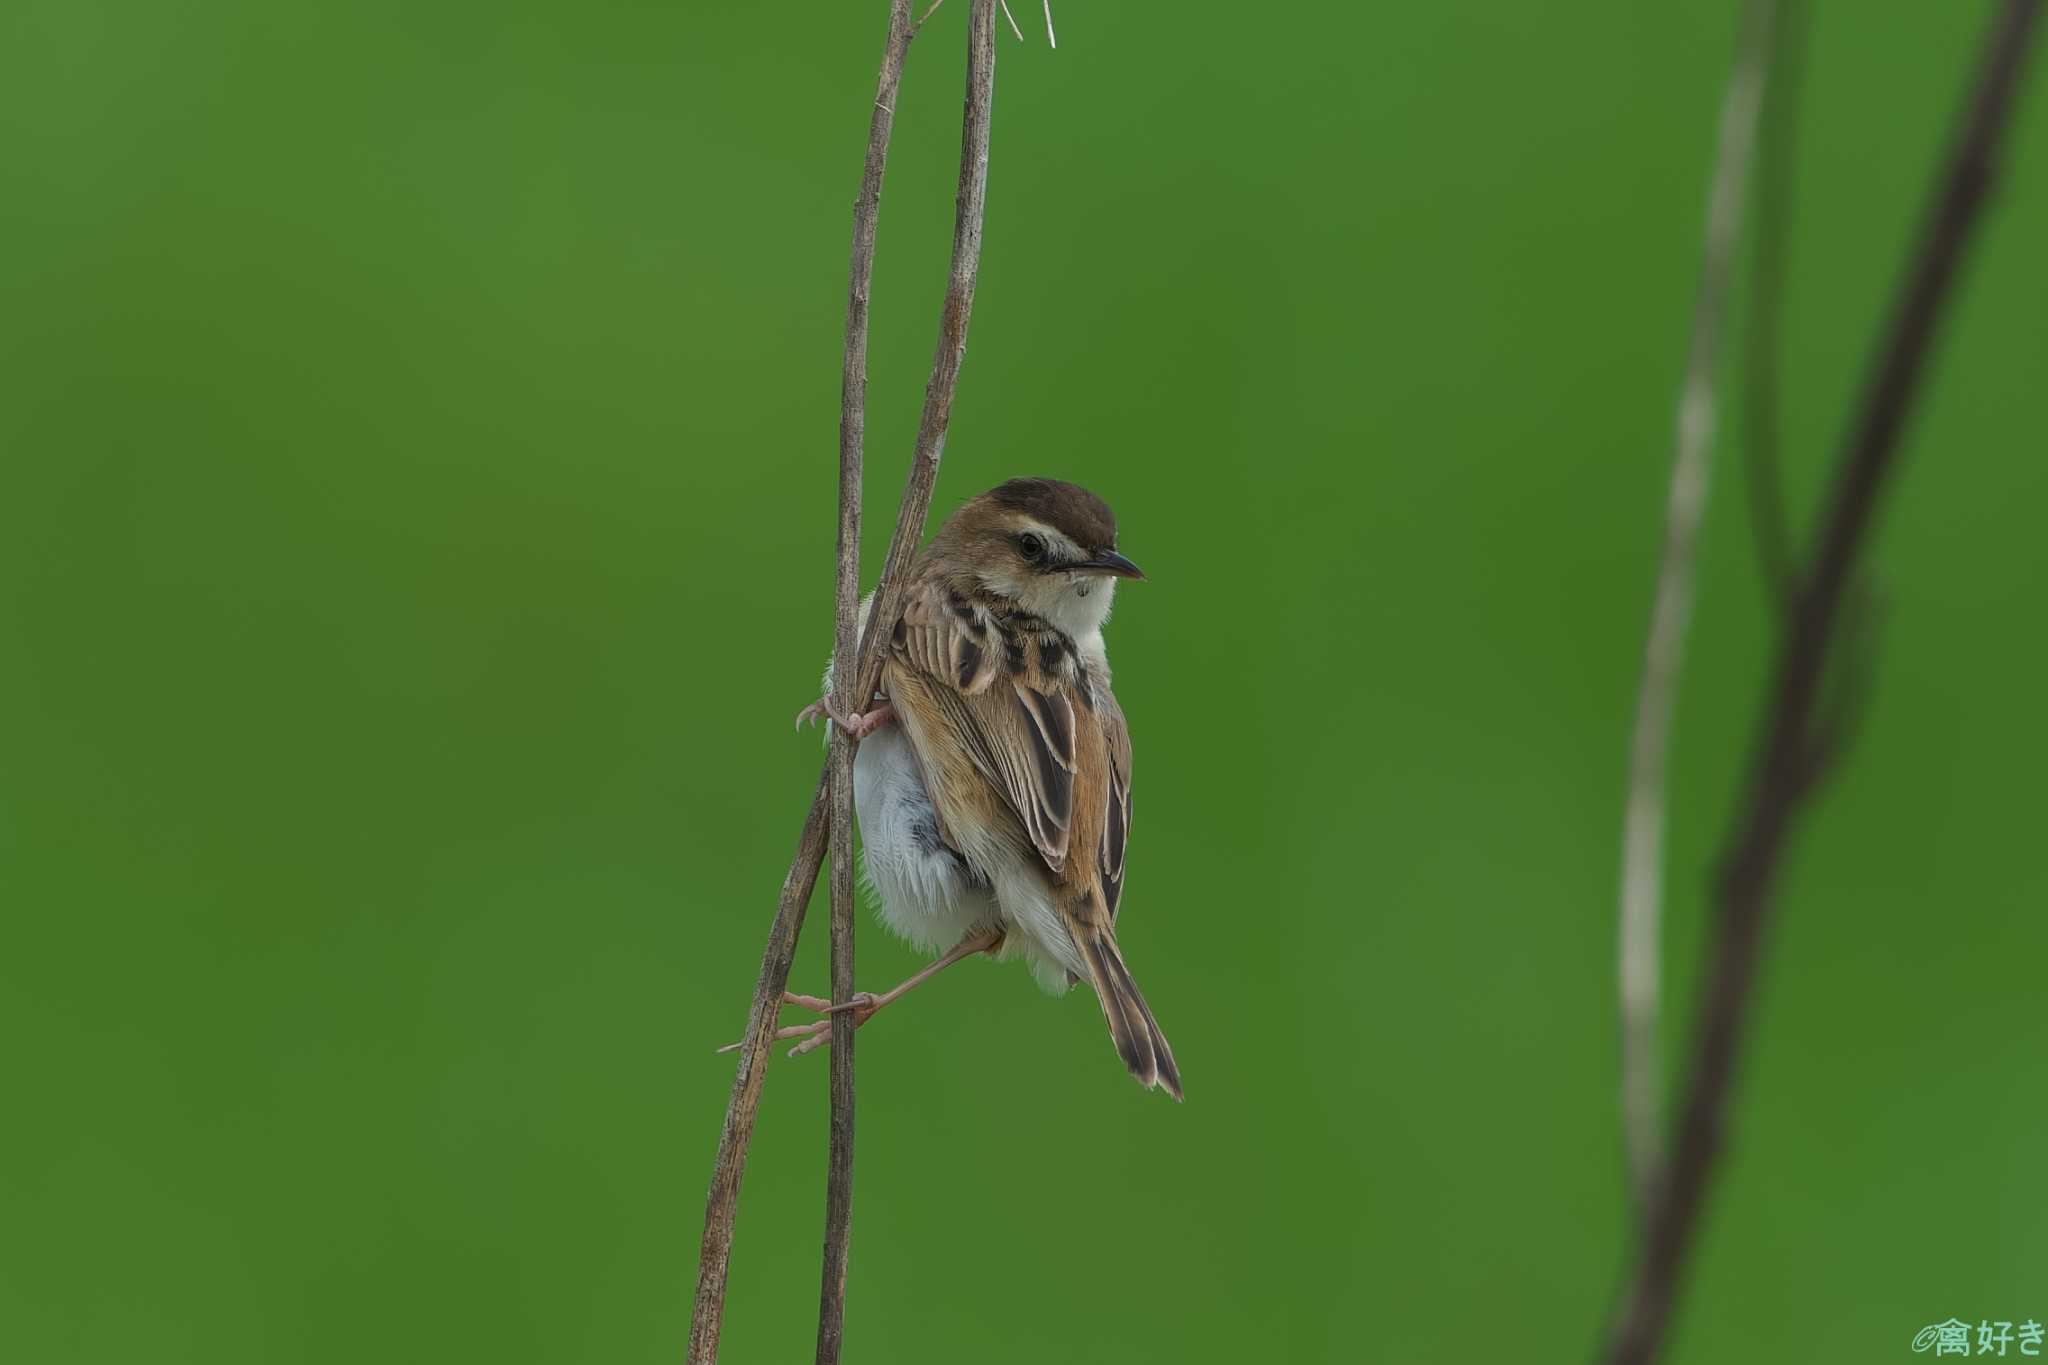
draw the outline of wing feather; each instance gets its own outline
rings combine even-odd
[[[892,636],[892,664],[916,670],[934,711],[984,778],[999,792],[1050,871],[1064,872],[1070,849],[1079,735],[1070,688],[1059,671],[1042,666],[1061,657],[1059,649],[1027,649],[1025,637],[940,582],[915,586]]]
[[[1130,828],[1132,748],[1127,722],[1108,687],[1098,689],[1098,713],[1108,752],[1110,778],[1106,785],[1106,807],[1099,849],[1099,862],[1105,901],[1113,924],[1118,909],[1124,882],[1126,847]]]

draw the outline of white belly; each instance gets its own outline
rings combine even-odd
[[[862,839],[864,872],[885,926],[914,946],[933,953],[951,947],[972,932],[1000,921],[1007,933],[999,958],[1024,957],[1047,990],[1063,991],[1078,960],[1051,905],[1043,872],[1005,855],[998,866],[979,876],[941,838],[934,808],[924,786],[909,741],[899,722],[886,725],[859,744],[855,761],[855,799]]]
[[[997,920],[994,898],[941,839],[934,810],[923,785],[908,740],[899,727],[891,723],[861,742],[855,758],[855,796],[863,846],[863,868],[886,926],[913,945],[930,952],[950,948],[972,930]]]

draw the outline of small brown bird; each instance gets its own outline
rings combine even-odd
[[[976,497],[950,516],[914,566],[902,614],[892,623],[881,698],[864,714],[833,718],[861,740],[854,772],[866,872],[886,924],[918,947],[945,951],[934,963],[890,992],[849,1002],[860,1022],[948,966],[978,952],[1026,959],[1045,988],[1059,994],[1081,979],[1093,985],[1117,1051],[1138,1081],[1183,1097],[1174,1055],[1122,958],[1115,936],[1131,810],[1132,750],[1126,722],[1113,693],[1102,631],[1119,578],[1142,579],[1139,568],[1117,550],[1115,518],[1103,500],[1072,483],[1023,477]],[[829,1042],[829,1020],[779,1030],[805,1052]],[[787,1002],[829,1013],[829,1001],[791,994]],[[822,701],[804,710],[798,722],[834,713]]]

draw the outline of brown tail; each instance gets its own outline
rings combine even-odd
[[[1170,1047],[1127,968],[1113,937],[1107,931],[1091,928],[1082,929],[1077,938],[1115,1046],[1133,1076],[1145,1087],[1161,1086],[1177,1100],[1184,1100],[1180,1076]]]

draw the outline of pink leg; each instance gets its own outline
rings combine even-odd
[[[877,1012],[957,962],[981,952],[994,953],[1003,944],[1004,932],[999,926],[970,934],[941,957],[895,987],[879,996],[862,992],[843,1004],[835,1005],[821,998],[785,991],[784,1003],[799,1006],[827,1016],[808,1024],[781,1027],[773,1036],[778,1040],[802,1039],[789,1055],[796,1056],[829,1044],[831,1037],[831,1014],[852,1010],[857,1027],[866,1023]],[[736,1043],[717,1050],[723,1052],[737,1049],[742,1044]]]
[[[795,723],[797,728],[802,728],[807,721],[814,723],[827,715],[857,740],[862,739],[893,719],[893,707],[885,701],[865,712],[858,712],[848,716],[841,716],[824,697],[799,711]]]
[[[896,1001],[949,967],[977,953],[997,951],[1003,942],[1004,932],[999,926],[971,934],[926,967],[880,996],[862,992],[843,1004],[826,1006],[822,1012],[828,1017],[807,1025],[785,1027],[777,1032],[777,1039],[802,1038],[789,1055],[796,1056],[830,1044],[831,1022],[829,1015],[850,1010],[854,1012],[856,1027],[864,1024],[884,1007]],[[799,1002],[814,1008],[808,998]]]

